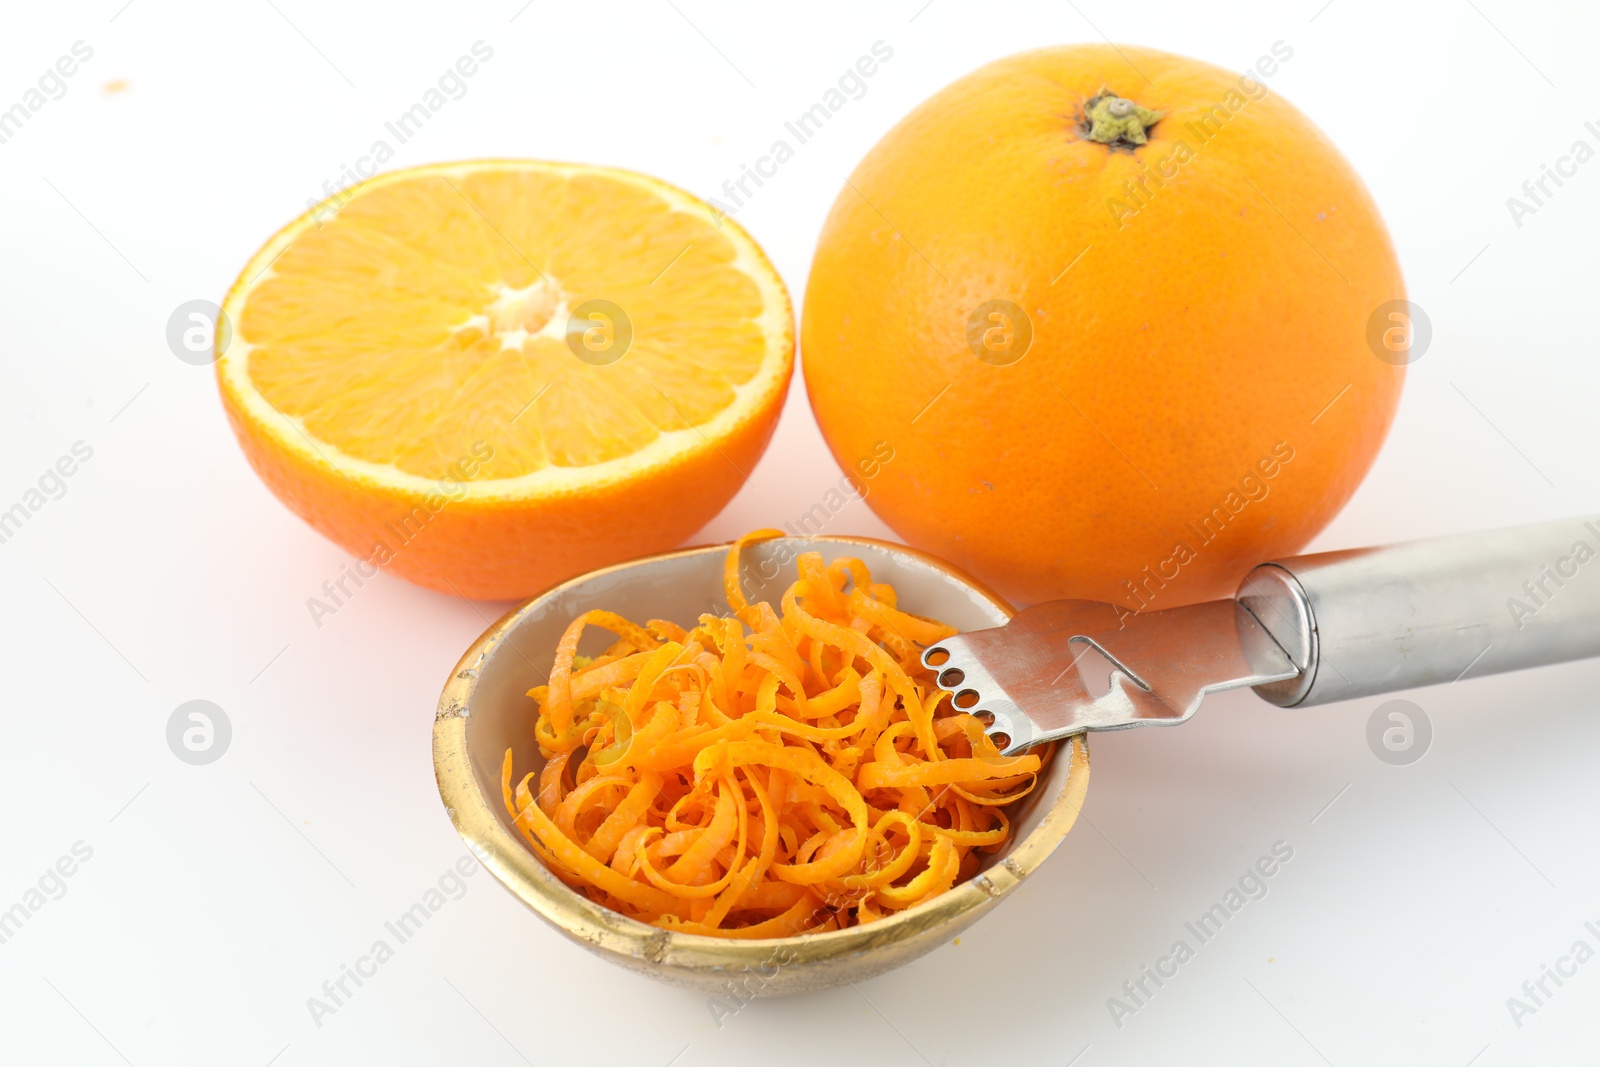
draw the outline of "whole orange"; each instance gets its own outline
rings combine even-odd
[[[802,360],[812,406],[836,458],[848,470],[876,470],[863,485],[869,505],[910,542],[953,560],[1020,602],[1079,596],[1152,609],[1229,594],[1252,564],[1301,549],[1344,505],[1379,451],[1398,402],[1412,333],[1401,273],[1379,212],[1351,166],[1305,117],[1267,86],[1294,52],[1281,41],[1244,75],[1155,50],[1097,45],[1056,47],[1011,56],[975,71],[926,100],[872,148],[839,194],[819,240],[803,307]],[[890,461],[860,465],[883,440],[893,449]]]

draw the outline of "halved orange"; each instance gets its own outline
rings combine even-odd
[[[758,246],[738,225],[686,192],[652,178],[616,169],[532,161],[475,161],[415,168],[375,177],[318,206],[274,236],[247,265],[223,304],[234,337],[217,363],[224,406],[249,461],[271,490],[310,524],[359,557],[428,587],[476,598],[524,596],[596,566],[673,547],[711,519],[742,485],[770,438],[794,367],[793,312],[784,284]]]

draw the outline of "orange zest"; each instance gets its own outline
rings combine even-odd
[[[548,684],[529,691],[539,708],[535,733],[545,765],[517,781],[509,748],[502,769],[503,802],[536,854],[561,878],[589,898],[638,920],[674,931],[732,938],[782,937],[865,924],[931,899],[976,874],[1012,837],[1005,807],[1031,792],[1043,765],[1040,754],[1002,757],[975,717],[955,709],[920,662],[921,649],[956,631],[900,609],[893,587],[875,583],[861,559],[799,555],[797,579],[774,606],[746,600],[739,574],[743,546],[782,535],[766,529],[738,539],[728,553],[724,588],[733,616],[702,615],[692,631],[659,619],[640,626],[607,611],[589,611],[571,622],[558,645]],[[590,625],[610,631],[618,639],[598,657],[578,655],[579,640]]]

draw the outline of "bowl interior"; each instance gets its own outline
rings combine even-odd
[[[526,690],[544,682],[559,638],[572,619],[590,609],[607,608],[640,623],[659,617],[691,628],[703,613],[728,614],[722,583],[726,546],[708,546],[606,568],[562,584],[513,611],[481,638],[462,660],[443,697],[435,740],[440,787],[459,830],[501,880],[529,905],[568,934],[605,953],[637,956],[639,936],[660,970],[680,961],[690,970],[721,954],[797,939],[743,942],[665,933],[595,905],[551,876],[526,846],[501,800],[500,770],[507,747],[513,750],[517,777],[544,766],[533,733],[536,709]],[[747,597],[776,603],[797,574],[795,560],[801,551],[820,551],[826,560],[849,555],[864,560],[876,580],[894,585],[902,608],[967,631],[1002,625],[1012,614],[1008,604],[947,565],[901,546],[850,538],[784,538],[746,547],[741,558]],[[1061,802],[1074,767],[1087,771],[1086,757],[1052,759],[1038,788],[1010,812],[1015,833],[1008,851],[991,859],[991,868],[1026,844],[1039,854],[1023,868],[1010,864],[1020,878],[1056,844],[1077,808],[1062,823]],[[979,876],[985,891],[968,894],[969,923],[1002,893]],[[885,935],[907,917],[920,933],[916,912],[942,904],[943,897],[871,926]],[[615,639],[597,626],[586,633],[579,652],[595,655]],[[682,942],[711,942],[703,958],[679,950]],[[812,945],[865,929],[805,937]],[[953,926],[920,948],[918,955],[953,935]],[[1031,841],[1034,832],[1051,819],[1046,841]],[[858,977],[880,968],[856,969]]]

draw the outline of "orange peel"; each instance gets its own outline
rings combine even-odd
[[[746,598],[740,577],[740,550],[780,533],[762,529],[738,539],[728,551],[724,589],[734,616],[702,615],[691,630],[656,619],[642,628],[611,612],[591,611],[574,620],[558,643],[548,685],[529,690],[538,712],[535,733],[545,765],[514,787],[513,753],[507,750],[502,772],[503,802],[532,849],[563,881],[605,906],[664,929],[729,938],[779,937],[860,925],[931,899],[972,875],[1011,839],[1012,823],[1003,809],[1032,792],[1045,757],[1035,753],[1003,758],[973,716],[954,708],[919,659],[921,649],[955,632],[949,626],[905,612],[889,585],[875,584],[862,560],[801,553],[797,579],[778,598],[781,610]],[[610,630],[618,640],[592,660],[577,654],[583,631],[591,625]]]

